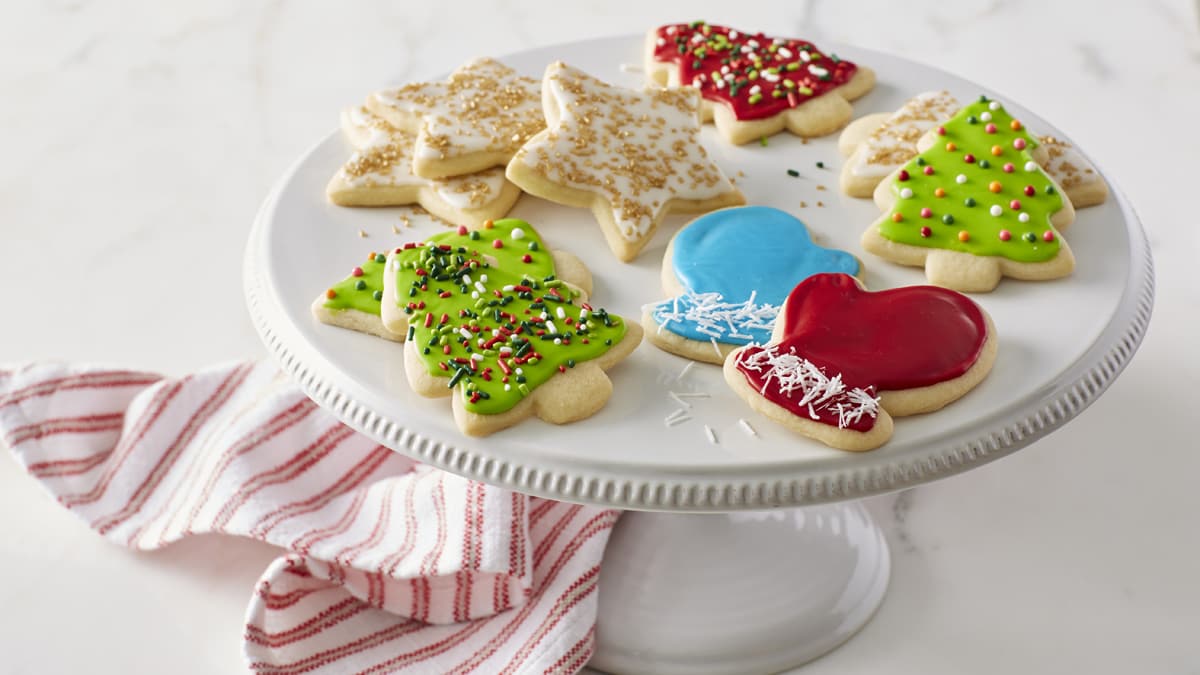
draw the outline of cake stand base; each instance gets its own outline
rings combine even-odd
[[[626,513],[617,524],[605,554],[600,576],[596,651],[588,667],[611,673],[664,674],[773,673],[808,662],[841,645],[870,620],[885,594],[890,570],[889,551],[883,534],[859,502],[797,508],[720,514]]]

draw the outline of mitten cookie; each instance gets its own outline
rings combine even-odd
[[[649,340],[661,349],[695,360],[718,364],[737,346],[768,341],[780,308],[791,288],[810,275],[823,272],[839,272],[857,276],[860,268],[857,258],[843,251],[823,248],[813,243],[803,222],[778,209],[761,206],[747,206],[724,209],[700,216],[678,232],[669,244],[662,265],[662,287],[670,299],[645,306],[642,320]]]
[[[852,116],[851,102],[872,90],[876,79],[872,70],[821,52],[811,42],[789,38],[776,38],[699,21],[688,24],[663,25],[648,32],[645,50],[646,76],[659,85],[692,86],[700,91],[705,101],[701,109],[704,121],[712,120],[722,136],[731,143],[741,144],[783,131],[806,137],[826,135],[844,126]]]
[[[416,203],[434,215],[453,223],[480,222],[505,216],[520,195],[520,190],[505,178],[502,168],[494,167],[477,173],[441,179],[429,179],[416,176],[412,170],[412,150],[417,135],[400,130],[362,106],[344,110],[341,119],[343,132],[357,150],[327,185],[327,195],[332,202],[344,206],[396,206]]]
[[[699,138],[698,93],[691,89],[658,89],[634,90],[613,86],[561,62],[548,66],[543,81],[543,101],[547,129],[537,134],[519,150],[506,169],[508,178],[526,192],[560,204],[590,208],[600,224],[610,247],[621,261],[631,261],[649,241],[661,220],[670,212],[701,212],[744,203],[745,199],[709,157]]]
[[[985,311],[964,295],[934,286],[911,286],[871,293],[864,290],[852,276],[833,274],[818,274],[803,281],[789,294],[769,344],[745,346],[733,352],[723,366],[727,383],[758,412],[792,430],[837,449],[861,451],[877,448],[892,437],[894,417],[935,411],[965,395],[988,375],[996,357],[996,330]]]
[[[405,370],[409,383],[418,394],[429,397],[453,396],[453,413],[460,430],[469,435],[482,436],[507,428],[534,414],[556,425],[587,418],[605,405],[613,389],[605,371],[629,355],[641,340],[641,326],[588,304],[583,289],[590,286],[590,274],[576,257],[559,252],[552,254],[528,222],[506,218],[472,231],[460,227],[396,249],[388,256],[381,312],[386,328],[405,337]]]
[[[383,280],[386,258],[384,254],[372,252],[359,266],[354,267],[350,275],[325,291],[312,303],[311,310],[315,318],[323,323],[362,332],[395,341],[403,341],[404,335],[391,332],[385,328],[381,319],[381,303],[384,285]]]
[[[879,184],[874,196],[884,215],[864,232],[861,245],[868,251],[896,263],[923,267],[931,283],[962,291],[991,291],[1004,276],[1027,280],[1049,280],[1069,275],[1074,269],[1074,256],[1057,229],[1070,225],[1074,212],[1069,200],[1038,164],[1046,155],[1032,135],[997,102],[981,97],[923,138],[918,145],[922,152]]]
[[[368,98],[367,107],[396,127],[416,134],[413,155],[413,171],[416,176],[435,178],[475,173],[494,166],[504,166],[522,144],[545,126],[540,101],[539,84],[535,79],[519,76],[512,68],[492,59],[485,58],[473,61],[456,70],[446,82],[414,83],[374,93]]]
[[[929,131],[951,116],[959,107],[959,103],[947,91],[922,93],[911,99],[895,112],[864,116],[848,125],[839,138],[839,150],[848,157],[841,172],[840,181],[843,191],[853,197],[869,197],[881,180],[918,154],[917,142]]]

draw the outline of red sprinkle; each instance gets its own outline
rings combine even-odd
[[[1003,171],[1007,173],[1011,173],[1016,169],[1012,163],[1005,163],[1003,166]]]
[[[425,309],[426,305],[424,301],[419,301],[416,305],[417,310],[418,309]]]
[[[1036,194],[1036,189],[1031,185],[1027,185],[1024,189],[1024,194],[1031,197]]]
[[[923,207],[920,212],[920,216],[923,218],[930,218],[932,215],[932,210],[927,207]]]
[[[409,242],[404,244],[402,248],[405,250],[416,248],[416,244],[412,242]],[[401,248],[397,248],[395,252],[398,253],[402,250]]]
[[[909,180],[910,176],[907,170],[902,169],[899,173],[897,177],[899,181],[905,181]]]
[[[451,354],[451,345],[447,344],[443,346],[443,353],[447,355]]]
[[[1001,230],[998,235],[1001,241],[1009,241],[1011,238],[1011,233],[1007,230]]]
[[[522,262],[527,263],[531,263],[532,261],[532,257],[528,254],[526,254],[521,257]]]
[[[974,163],[976,158],[973,154],[968,153],[964,157],[964,161],[967,163]]]
[[[431,327],[433,322],[433,317],[431,313],[426,313],[424,321],[424,327],[427,328]]]
[[[522,285],[514,285],[514,291],[521,292],[531,292],[532,288]]]
[[[937,134],[939,135],[943,135],[943,137],[946,133],[945,127],[939,126],[937,129]]]
[[[418,268],[414,273],[418,276],[424,276],[428,273],[422,268]]]
[[[492,247],[496,249],[500,249],[503,248],[503,243],[501,239],[495,239],[492,243]]]
[[[466,227],[462,225],[460,225],[457,229],[457,234],[460,235],[467,235],[468,231]]]
[[[920,233],[922,237],[927,237],[931,236],[932,231],[930,227],[924,226],[920,229]]]
[[[355,267],[352,272],[353,277],[359,277],[363,276],[364,273],[361,267]]]
[[[1021,150],[1026,147],[1026,142],[1023,138],[1018,138],[1013,141],[1013,147],[1016,149]]]
[[[560,373],[564,373],[566,372],[566,368],[564,365],[560,365],[559,364],[558,369]]]
[[[986,133],[991,134],[996,133],[997,129],[996,125],[993,123],[988,123],[985,127]]]
[[[1047,242],[1052,242],[1056,239],[1053,231],[1048,230],[1043,233],[1043,240]]]
[[[452,296],[452,293],[449,291],[443,291],[439,293],[439,297],[442,298],[448,298]]]
[[[444,371],[448,371],[449,369],[445,362],[438,362],[439,367]]]
[[[933,175],[934,173],[934,168],[931,166],[926,166],[924,169],[924,174],[928,176],[929,175]]]
[[[1010,202],[1010,208],[1014,210],[1020,210],[1022,205],[1020,201],[1015,199]]]

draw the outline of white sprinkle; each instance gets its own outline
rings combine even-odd
[[[665,417],[665,421],[669,422],[676,418],[681,417],[687,416],[690,414],[686,408],[679,408],[674,411]]]
[[[512,348],[507,346],[503,346],[498,349],[500,356],[510,356],[513,352]]]
[[[1023,212],[1018,215],[1018,220],[1023,223],[1029,222],[1031,216],[1027,213]]]
[[[509,284],[502,286],[502,290],[505,292],[510,292],[514,291],[514,286],[510,284]]]
[[[729,33],[729,38],[735,40],[739,37],[740,33],[736,30],[731,30]]]
[[[508,383],[504,384],[504,390],[507,391],[511,391],[511,384],[506,384]]]
[[[761,93],[761,86],[756,84],[757,85],[752,86],[750,90],[749,91],[750,94],[757,94]]]
[[[471,274],[464,274],[462,278],[463,282],[463,284],[468,285],[472,285],[473,281],[470,275]]]
[[[739,426],[751,437],[758,437],[757,433],[747,420],[741,417],[738,421]]]
[[[545,324],[550,334],[558,334],[557,328],[553,321],[547,320]]]
[[[667,395],[676,402],[685,408],[690,408],[692,405],[681,398],[673,391],[669,391]]]
[[[685,415],[686,416],[677,417],[667,423],[667,427],[673,427],[688,421],[692,419],[691,416]]]
[[[589,315],[589,311],[585,308],[586,309],[581,309],[579,317],[581,321],[585,320]]]
[[[992,216],[997,217],[1001,216],[1003,213],[1003,208],[999,205],[993,205],[989,211]]]
[[[980,119],[984,122],[989,122],[992,120],[992,116],[990,112],[985,112],[980,115]]]
[[[869,391],[859,388],[848,388],[842,380],[840,373],[831,377],[816,365],[795,353],[794,346],[786,353],[781,353],[777,344],[738,359],[738,365],[744,370],[763,374],[762,392],[771,385],[781,394],[793,400],[798,409],[807,408],[811,417],[818,418],[818,411],[836,414],[839,428],[844,428],[857,422],[865,416],[876,418],[878,413],[878,399]]]
[[[992,101],[989,105],[989,109],[993,111],[997,111],[1001,108],[1001,104],[997,101]]]
[[[685,399],[700,399],[711,398],[711,395],[705,392],[676,392],[677,397]]]
[[[519,375],[521,375],[523,374],[523,370],[521,367],[517,367],[514,372]]]
[[[474,286],[479,293],[486,293],[486,288],[481,281],[475,281]]]
[[[814,64],[808,64],[808,71],[813,75],[819,77],[824,77],[829,75],[829,71],[822,67],[818,66]]]
[[[478,353],[474,353],[469,357],[473,360],[479,362],[477,361],[482,361],[484,357],[482,354]]]
[[[710,338],[711,343],[716,354],[718,358],[723,359],[724,357],[719,346],[717,341],[715,337]]]
[[[704,426],[707,437],[710,443],[714,444],[718,444],[717,437],[714,430],[710,426],[706,425]]]
[[[561,338],[555,338],[552,342],[556,345],[560,345],[563,343],[562,342]]]
[[[1024,167],[1025,171],[1029,172],[1033,172],[1038,168],[1036,163],[1033,161],[1027,161]]]
[[[903,188],[900,193],[900,197],[904,199],[909,199],[913,197],[913,193],[912,189],[908,188]]]
[[[566,319],[566,314],[564,308],[561,306],[556,307],[556,314],[559,319]]]
[[[460,334],[466,339],[470,340],[472,336],[471,332],[465,328],[460,328]]]
[[[694,365],[695,362],[691,361],[687,361],[689,362],[685,365],[676,378],[677,382],[681,381],[690,371]]]
[[[793,57],[793,53],[788,48],[784,47],[780,47],[777,51],[777,53],[781,58],[785,59],[790,59]]]
[[[482,274],[480,279],[483,283],[487,283],[489,279],[487,274]]]
[[[513,240],[520,240],[524,238],[525,232],[520,228],[512,228],[510,235]]]
[[[771,82],[777,82],[781,79],[780,75],[766,71],[762,71],[761,77],[766,81]]]
[[[472,291],[471,297],[474,299],[479,299],[480,295],[479,291]]]
[[[958,174],[955,179],[957,184],[965,184],[967,181],[967,176],[964,174]]]

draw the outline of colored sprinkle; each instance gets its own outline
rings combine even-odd
[[[817,161],[815,166],[819,169],[824,169],[825,167],[824,162],[822,161]]]
[[[793,169],[787,169],[787,175],[791,176],[792,177],[799,177],[800,175],[798,171]]]
[[[768,147],[768,140],[766,135],[760,137],[760,146],[764,147]],[[762,97],[756,94],[750,97],[750,103],[757,103],[757,100],[755,100],[756,95],[757,96],[760,101]]]

